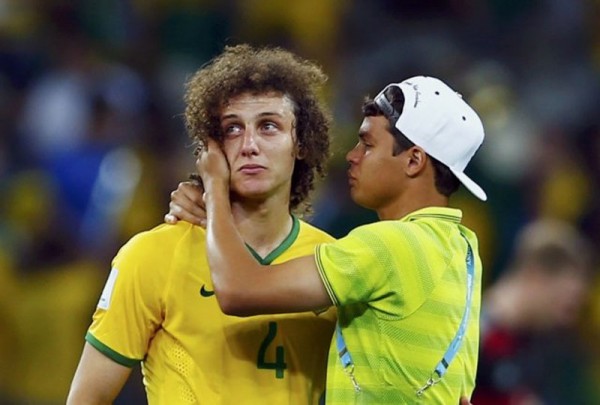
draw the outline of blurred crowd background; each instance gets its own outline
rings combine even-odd
[[[451,202],[464,210],[465,223],[478,232],[485,269],[484,290],[488,290],[509,271],[520,232],[531,223],[552,219],[573,227],[597,252],[600,239],[600,0],[209,0],[0,0],[0,403],[63,404],[84,342],[83,337],[117,249],[134,234],[160,224],[168,206],[169,193],[194,170],[193,149],[182,124],[184,82],[187,77],[229,44],[280,45],[320,64],[331,78],[324,94],[335,118],[333,152],[328,179],[316,190],[312,222],[338,237],[356,226],[376,220],[373,214],[354,206],[347,193],[345,153],[356,141],[362,99],[389,84],[420,73],[440,77],[461,93],[483,117],[487,140],[467,171],[486,189],[490,200],[484,204],[462,191]],[[555,284],[544,304],[550,313],[560,297],[569,302],[560,321],[531,332],[510,331],[527,337],[540,354],[527,363],[526,376],[510,361],[493,376],[500,388],[533,382],[519,403],[600,403],[600,291],[594,257],[574,289],[564,283]],[[143,389],[135,375],[119,398],[120,403],[143,403]],[[546,286],[538,280],[532,291]]]

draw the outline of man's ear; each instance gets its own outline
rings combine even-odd
[[[413,146],[405,151],[406,161],[405,171],[408,177],[416,177],[425,170],[428,160],[428,156],[425,151],[421,148],[417,146]]]

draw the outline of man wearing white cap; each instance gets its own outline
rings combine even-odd
[[[326,403],[330,404],[375,403],[409,403],[450,404],[461,396],[469,397],[474,389],[478,350],[481,277],[482,268],[476,235],[461,224],[462,211],[448,207],[449,197],[462,184],[480,199],[486,200],[485,192],[463,172],[484,139],[484,130],[479,117],[460,95],[438,79],[419,76],[388,86],[363,106],[364,119],[360,127],[358,144],[347,154],[349,182],[353,201],[377,212],[380,222],[358,227],[341,240],[317,246],[313,255],[272,266],[261,266],[249,253],[232,222],[229,200],[229,167],[217,143],[210,141],[197,162],[206,192],[208,258],[217,298],[224,313],[238,316],[315,310],[334,305],[338,308],[338,326],[331,345],[328,366]]]

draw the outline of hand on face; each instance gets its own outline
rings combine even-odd
[[[171,193],[171,200],[169,204],[169,212],[164,216],[164,221],[169,224],[174,224],[181,220],[205,227],[206,225],[206,211],[203,197],[204,189],[200,182],[187,181],[179,183],[177,189]]]
[[[215,187],[228,192],[230,179],[230,169],[226,158],[219,144],[214,140],[209,138],[207,143],[200,149],[196,163],[196,167],[202,179],[206,191],[212,193]]]

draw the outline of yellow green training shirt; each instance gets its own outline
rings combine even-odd
[[[329,353],[326,398],[328,404],[456,404],[462,395],[470,396],[474,388],[478,354],[482,267],[478,252],[478,243],[474,233],[460,224],[462,213],[458,209],[431,207],[413,212],[400,220],[382,221],[357,228],[336,242],[323,244],[316,248],[316,260],[323,281],[333,302],[337,306],[339,322],[346,345],[355,365],[354,375],[362,391],[356,392],[350,379],[344,371],[338,355],[334,336]],[[466,305],[467,283],[467,244],[461,233],[466,237],[472,247],[475,269],[471,311],[462,345],[441,381],[418,397],[415,392],[425,384],[448,348],[458,330]]]
[[[319,315],[308,313],[261,316],[243,318],[224,315],[219,308],[212,286],[205,250],[205,230],[181,221],[176,225],[162,225],[133,237],[117,254],[86,338],[94,347],[119,364],[131,366],[141,362],[147,396],[150,404],[190,404],[194,403],[238,405],[247,404],[316,404],[324,391],[327,353],[335,322],[335,309]],[[264,264],[277,263],[313,253],[316,244],[333,241],[332,237],[308,224],[294,218],[292,231],[279,247],[263,259],[253,255]]]

